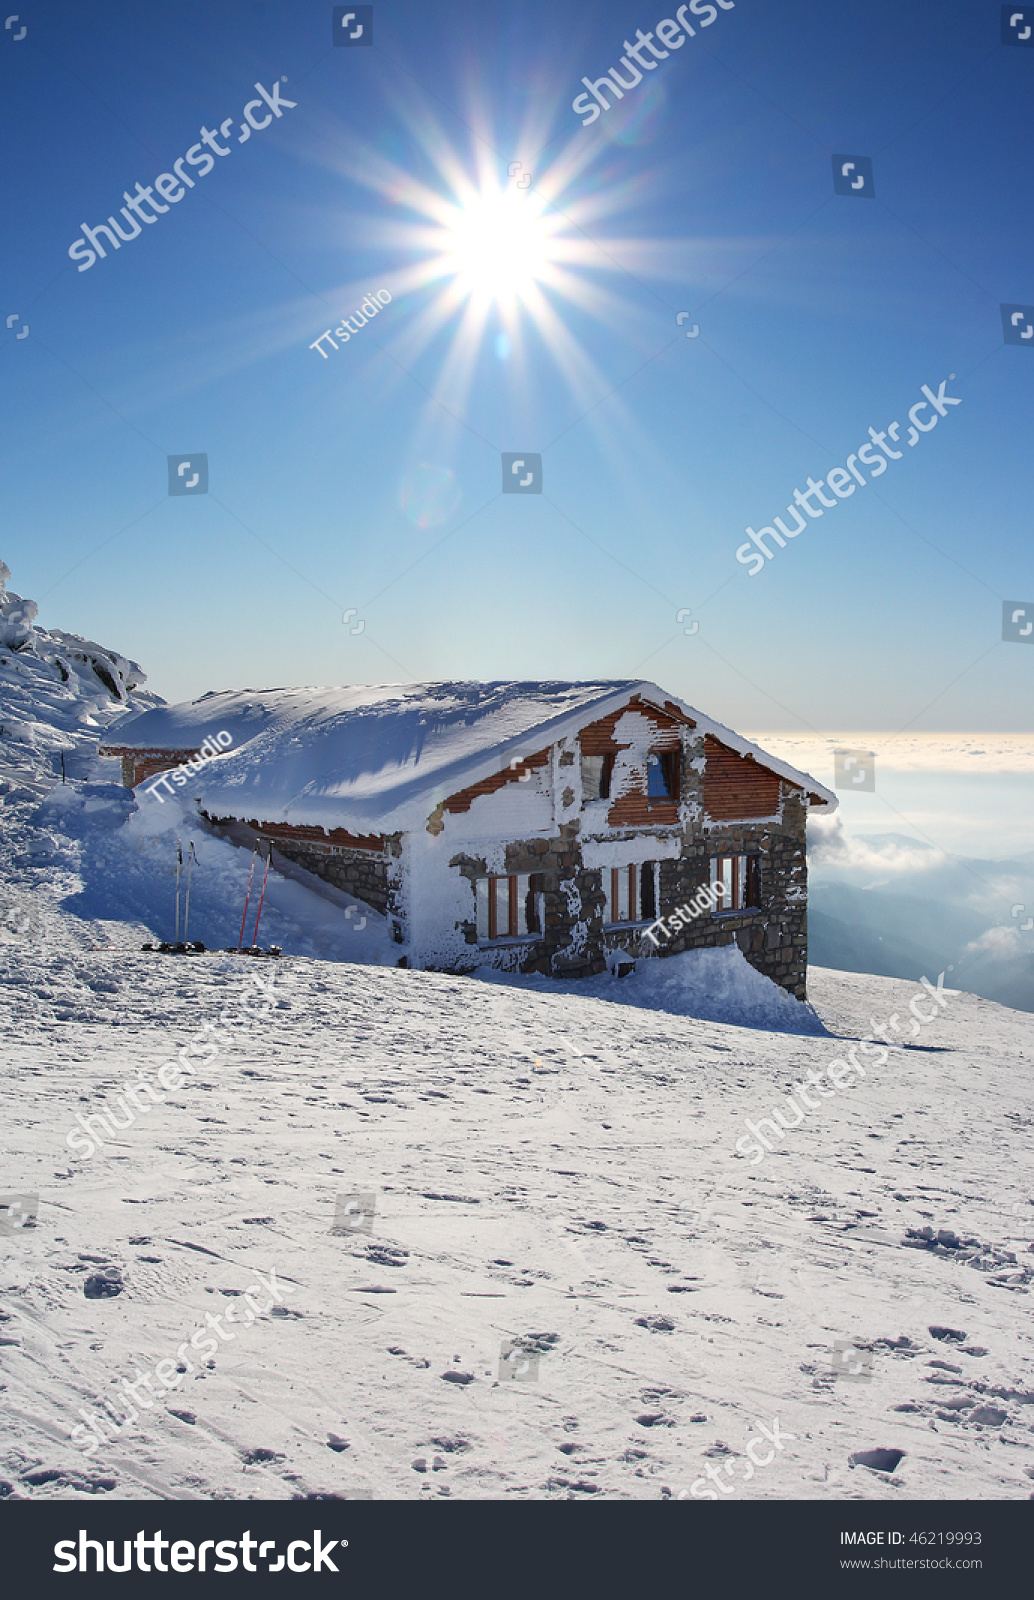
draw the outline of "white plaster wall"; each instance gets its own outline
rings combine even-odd
[[[633,837],[622,840],[582,839],[581,846],[583,863],[586,868],[618,868],[647,861],[678,859],[682,852],[682,836],[663,837],[647,832],[637,832]]]
[[[533,771],[528,779],[508,783],[492,794],[475,797],[468,812],[442,814],[443,830],[434,836],[424,829],[407,836],[403,855],[410,934],[409,954],[412,965],[476,964],[478,947],[469,945],[455,923],[476,920],[474,885],[449,863],[460,853],[485,860],[487,873],[503,873],[506,864],[505,847],[511,842],[538,837],[551,837],[556,833],[553,802],[554,776],[551,764]],[[484,952],[484,958],[496,961],[496,953]]]

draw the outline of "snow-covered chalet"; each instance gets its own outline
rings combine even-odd
[[[210,693],[193,703],[155,708],[123,722],[100,754],[122,757],[123,781],[133,788],[186,761],[220,733],[232,740],[225,753],[178,780],[206,826],[241,843],[264,841],[281,857],[384,915],[406,966],[461,972],[485,965],[575,978],[600,972],[624,958],[667,954],[737,941],[749,963],[801,999],[805,997],[807,966],[806,819],[809,809],[834,810],[837,798],[821,785],[650,682],[631,681],[460,683]],[[667,939],[645,931],[712,883],[721,885],[714,908],[692,915]]]

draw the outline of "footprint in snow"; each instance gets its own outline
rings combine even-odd
[[[848,1459],[850,1467],[862,1465],[881,1472],[892,1473],[906,1453],[896,1448],[878,1448],[872,1450],[853,1452]]]
[[[118,1269],[111,1269],[103,1274],[91,1274],[84,1281],[83,1290],[84,1296],[89,1299],[110,1298],[115,1297],[123,1292],[124,1286]]]

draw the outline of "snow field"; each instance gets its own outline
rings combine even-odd
[[[0,1021],[7,1111],[0,1178],[4,1193],[39,1193],[38,1225],[0,1237],[4,1435],[0,1474],[16,1496],[235,1498],[326,1494],[394,1498],[675,1498],[712,1488],[704,1467],[724,1465],[731,1495],[770,1498],[1027,1498],[1033,1414],[1028,1266],[1034,1233],[1029,1126],[1030,1019],[963,994],[910,1048],[814,1114],[755,1169],[734,1153],[745,1118],[764,1114],[810,1066],[821,1070],[836,1049],[830,1037],[746,1028],[606,1001],[577,988],[523,986],[296,958],[260,964],[233,957],[167,958],[19,941],[0,948],[6,1014]],[[295,1292],[203,1360],[129,1429],[86,1458],[69,1436],[83,1408],[174,1353],[207,1318],[237,1303],[258,1268]],[[150,1081],[205,1022],[234,1012],[258,969],[278,997],[176,1091],[82,1161],[64,1143],[77,1110],[89,1116],[142,1072]],[[871,1015],[907,1006],[914,984],[813,971],[813,1005],[831,1032],[859,1038]],[[998,1241],[1017,1264],[1003,1275],[903,1241],[922,1226]],[[338,1195],[376,1194],[371,1232],[333,1233]],[[836,1375],[834,1342],[866,1349],[873,1364],[867,1382]],[[785,1445],[750,1477],[746,1445],[777,1420]],[[501,1350],[514,1342],[538,1359],[535,1377],[499,1379]],[[885,1447],[906,1452],[893,1475],[847,1464],[852,1452]],[[94,1299],[83,1294],[89,1275],[120,1282],[120,1293]]]

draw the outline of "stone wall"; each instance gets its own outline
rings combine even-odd
[[[272,841],[275,852],[384,915],[388,909],[388,851],[378,852],[315,845],[305,841],[277,839]]]
[[[582,977],[605,971],[606,959],[601,937],[604,897],[601,872],[583,868],[577,834],[579,824],[562,824],[557,838],[512,842],[505,847],[505,873],[540,875],[543,910],[542,936],[517,943],[478,947],[476,921],[461,924],[464,938],[471,951],[470,968],[480,964],[500,965],[507,969],[566,977]],[[463,853],[453,857],[450,863],[471,883],[473,909],[473,884],[487,873],[485,858]]]
[[[609,952],[622,949],[634,955],[670,956],[689,949],[738,943],[749,963],[802,1000],[806,997],[807,955],[805,809],[795,790],[783,786],[782,820],[730,825],[710,825],[686,834],[679,859],[659,861],[659,912],[662,916],[689,902],[709,882],[711,856],[759,852],[761,856],[761,908],[712,916],[705,912],[670,938],[655,948],[642,931],[626,928],[604,933],[605,896],[602,869],[584,868],[576,822],[562,827],[559,837],[515,842],[506,846],[505,872],[540,875],[545,919],[541,935],[524,941],[478,947],[475,921],[460,925],[472,959],[458,965],[468,971],[480,963],[574,979],[604,972]],[[462,853],[449,862],[472,884],[487,871],[484,858]],[[693,793],[698,774],[686,773],[686,788]],[[629,838],[643,839],[641,830]]]
[[[807,898],[806,809],[797,791],[783,784],[781,821],[711,825],[686,843],[680,860],[660,862],[660,915],[665,915],[686,904],[709,882],[711,858],[716,855],[754,853],[761,854],[761,908],[715,915],[703,912],[668,940],[662,939],[657,955],[675,954],[687,949],[730,944],[734,937],[750,964],[802,1000],[806,998],[807,958]]]

